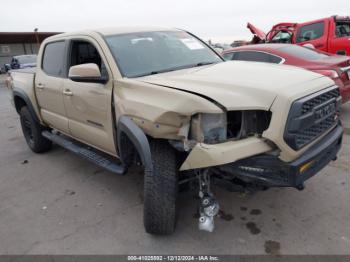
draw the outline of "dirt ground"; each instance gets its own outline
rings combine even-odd
[[[142,194],[143,178],[140,172],[132,171],[124,177],[109,173],[56,146],[47,154],[35,154],[29,150],[22,135],[18,117],[9,100],[9,92],[5,87],[0,88],[0,254],[179,254],[350,254],[350,136],[345,134],[343,147],[338,159],[306,183],[305,191],[298,191],[294,189],[272,189],[252,195],[245,195],[214,189],[221,206],[221,216],[216,219],[216,229],[214,233],[198,232],[196,214],[197,201],[191,192],[180,194],[180,206],[179,219],[176,232],[172,236],[156,237],[146,234],[142,223],[143,201]]]

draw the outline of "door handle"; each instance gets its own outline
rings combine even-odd
[[[67,96],[73,96],[73,92],[72,92],[68,89],[67,89],[63,91],[63,94]]]
[[[45,85],[41,83],[38,83],[37,86],[37,88],[42,90],[43,89],[45,88]]]
[[[316,43],[315,48],[320,48],[324,47],[324,44],[317,44]]]

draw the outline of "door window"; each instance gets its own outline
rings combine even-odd
[[[335,31],[336,29],[335,35],[336,33],[336,37],[349,37],[350,35],[350,21],[345,21],[347,22],[338,22],[336,23],[336,27]]]
[[[243,51],[241,52],[235,52],[235,54],[232,60],[251,61],[258,62],[274,63],[277,64],[282,62],[282,58],[266,53],[262,52],[250,51]]]
[[[86,41],[73,41],[71,51],[70,67],[72,66],[89,63],[93,63],[97,65],[99,67],[101,74],[102,78],[107,76],[107,71],[105,66],[97,49],[90,43]]]
[[[291,38],[292,36],[291,32],[284,31],[280,31],[274,35],[271,41],[271,42],[276,43],[291,43]]]
[[[318,23],[317,23],[306,25],[300,28],[297,34],[297,37],[296,42],[298,43],[306,41],[308,41],[316,39],[321,38],[324,34],[325,25],[324,22],[320,22]]]
[[[65,55],[65,41],[61,41],[59,42],[48,43],[45,47],[44,53],[43,55],[42,68],[45,73],[49,75],[58,77],[62,77],[64,72],[63,67],[63,63]]]

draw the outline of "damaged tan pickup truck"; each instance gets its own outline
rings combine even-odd
[[[262,189],[273,187],[292,187],[303,189],[305,181],[314,175],[336,157],[342,142],[342,129],[339,118],[340,91],[329,78],[305,70],[287,66],[248,62],[226,62],[200,39],[185,31],[171,29],[137,28],[118,28],[62,34],[47,38],[40,47],[36,71],[22,70],[12,72],[13,101],[20,118],[24,136],[29,146],[34,152],[41,153],[50,149],[53,142],[117,174],[125,174],[132,164],[141,164],[144,169],[144,225],[147,232],[154,234],[170,234],[175,230],[177,206],[176,202],[179,185],[196,181],[200,199],[199,229],[212,231],[214,227],[214,218],[220,207],[209,187],[213,183],[229,188]]]

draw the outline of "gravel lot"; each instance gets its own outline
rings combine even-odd
[[[28,148],[22,135],[18,117],[9,101],[9,93],[6,88],[0,87],[0,232],[0,254],[154,254],[158,253],[171,254],[266,254],[350,254],[350,175],[350,135],[344,136],[344,145],[337,162],[333,162],[317,176],[307,182],[305,190],[300,192],[294,189],[273,189],[252,195],[225,192],[220,189],[214,189],[222,209],[221,217],[216,219],[216,229],[214,233],[201,232],[197,230],[196,208],[197,200],[189,193],[180,194],[180,213],[176,234],[166,237],[153,237],[144,232],[142,222],[142,174],[138,171],[131,171],[127,176],[118,176],[107,172],[58,147],[45,154],[34,154]]]

